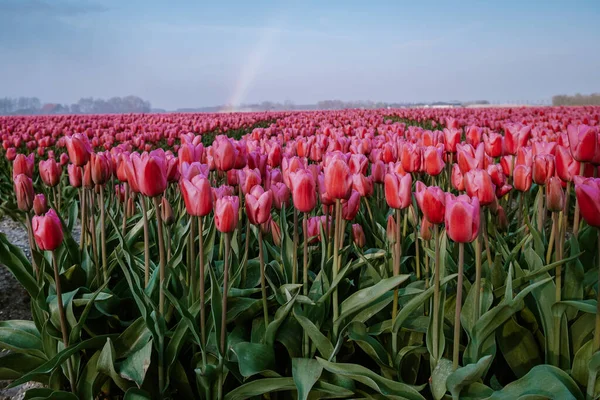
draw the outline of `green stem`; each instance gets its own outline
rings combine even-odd
[[[143,223],[144,239],[144,277],[145,287],[148,287],[149,282],[150,270],[149,238],[148,215],[146,201],[145,197],[140,195],[139,197],[142,208]]]
[[[593,353],[594,353],[600,350],[600,229],[598,229],[598,254],[597,258],[598,266],[598,293],[597,310],[595,323],[594,342]]]
[[[299,238],[298,231],[298,211],[294,206],[293,213],[293,235],[294,251],[297,251],[298,247]],[[293,259],[292,282],[292,284],[296,284],[297,280],[298,261],[296,256],[294,256]]]
[[[259,225],[258,228],[258,237],[260,268],[260,281],[261,287],[264,323],[265,323],[265,333],[268,326],[269,321],[268,316],[268,308],[267,295],[265,273],[265,267],[263,251],[263,243],[262,232]]]
[[[456,295],[455,317],[454,324],[453,361],[453,370],[457,369],[459,365],[460,335],[461,337],[461,323],[460,318],[462,302],[462,297],[464,266],[464,243],[460,242],[459,245],[458,274],[457,290]]]
[[[439,330],[440,322],[439,318],[440,302],[440,257],[439,228],[438,224],[433,224],[434,236],[435,255],[434,276],[433,313],[432,319],[433,339],[432,370],[435,366],[440,357],[439,350]]]
[[[197,284],[196,279],[196,270],[195,237],[195,217],[190,215],[190,235],[189,233],[190,257],[189,274],[190,298],[190,304],[193,304],[195,300]]]
[[[67,329],[67,324],[65,312],[63,303],[62,298],[62,292],[60,279],[59,272],[59,265],[57,260],[55,251],[51,251],[54,267],[54,275],[59,316],[60,323],[63,342],[65,349],[69,348],[69,343]],[[76,389],[72,363],[70,356],[67,360],[68,379],[69,379],[72,392],[75,393]]]
[[[103,276],[105,284],[108,279],[107,252],[106,245],[105,215],[104,192],[104,186],[100,186],[100,214],[101,236],[101,246],[102,264]]]
[[[335,223],[333,257],[332,282],[337,278],[338,270],[339,239],[339,229],[341,213],[341,204],[339,199],[336,199],[335,212]],[[338,318],[339,314],[338,305],[338,292],[336,287],[333,293],[333,320],[334,324],[333,333],[333,340],[336,341],[337,339],[337,326],[335,322]]]
[[[34,272],[35,272],[36,280],[39,280],[39,272],[36,261],[34,255],[34,250],[37,250],[37,246],[34,239],[33,234],[32,221],[31,217],[30,212],[26,212],[27,222],[27,227],[29,243],[30,247],[32,264]]]
[[[303,226],[303,234],[304,238],[303,242],[303,292],[304,296],[308,296],[308,213],[304,213]],[[310,349],[310,343],[309,339],[308,334],[305,329],[303,338],[304,346],[304,357],[307,358],[309,357]],[[324,228],[327,229],[327,227]]]
[[[396,209],[396,231],[395,254],[393,266],[393,276],[395,277],[400,274],[402,247],[401,227],[400,222],[402,218],[402,214],[401,209]],[[395,320],[398,312],[398,286],[394,290],[393,298],[392,317],[392,324]],[[392,346],[393,358],[395,359],[397,352],[397,332],[392,333]]]
[[[577,199],[576,197],[575,210],[573,228],[573,235],[577,238],[579,227],[579,223],[580,217],[579,219],[580,209],[579,204]],[[579,175],[583,177],[585,167],[585,163],[581,161],[580,166],[580,171]]]
[[[201,336],[202,356],[203,366],[205,370],[207,364],[206,355],[206,327],[205,304],[205,271],[204,266],[203,233],[203,221],[201,215],[198,218],[199,250],[199,274],[200,294],[199,292],[200,300],[200,320]]]
[[[127,209],[129,197],[129,192],[128,183],[126,182],[124,183],[123,183],[125,194],[123,206],[123,216],[122,227],[122,231],[123,237],[126,233],[127,221]]]
[[[218,392],[220,400],[223,396],[224,377],[223,368],[224,360],[226,357],[225,351],[226,333],[226,324],[227,302],[228,285],[229,275],[229,264],[230,242],[231,239],[229,233],[223,233],[225,246],[224,252],[223,275],[223,289],[222,300],[221,323],[220,349],[222,358],[220,363],[219,386]]]
[[[481,250],[482,230],[481,228],[478,235],[475,239],[475,260],[476,264],[475,268],[476,274],[474,291],[475,289],[474,309],[473,307],[474,315],[474,320],[476,321],[479,319],[481,311],[480,309],[481,291],[482,264],[481,255]]]
[[[159,253],[159,258],[160,262],[159,269],[159,278],[160,282],[159,287],[159,311],[160,315],[164,316],[164,311],[165,295],[164,291],[165,281],[165,272],[166,266],[165,251],[163,231],[163,227],[162,216],[160,210],[160,201],[158,196],[153,198],[155,209],[158,231]]]
[[[86,195],[85,188],[82,186],[80,190],[81,215],[81,219],[80,248],[82,251],[85,246],[86,240],[86,217],[87,219],[86,212]]]
[[[90,198],[90,227],[92,243],[92,249],[95,267],[96,267],[96,282],[99,283],[100,281],[100,265],[98,259],[98,253],[96,231],[96,227],[94,203],[94,189],[89,190]]]

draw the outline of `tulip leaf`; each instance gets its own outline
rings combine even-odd
[[[481,358],[477,363],[465,365],[464,367],[459,368],[448,376],[446,380],[446,386],[452,395],[453,399],[459,399],[462,389],[467,386],[480,380],[488,369],[493,359],[492,356],[487,355]]]
[[[267,378],[255,380],[244,384],[234,389],[225,395],[224,400],[242,400],[269,393],[284,391],[296,391],[296,386],[293,378],[289,377],[284,377],[280,378]],[[353,392],[341,387],[319,380],[313,385],[313,392],[323,393],[322,398],[326,398],[328,394],[337,397],[346,397],[351,396]]]
[[[302,358],[292,358],[292,374],[298,393],[298,400],[307,400],[310,392],[312,388],[321,376],[323,369],[317,360]]]
[[[246,378],[261,373],[274,370],[275,364],[275,355],[272,346],[259,343],[241,342],[232,346],[232,350],[237,357],[241,375]]]
[[[17,280],[22,285],[32,298],[35,298],[39,290],[35,279],[33,275],[33,271],[31,265],[21,250],[17,247],[11,244],[4,233],[0,233],[0,264],[5,266]]]
[[[293,309],[294,316],[298,321],[304,330],[308,335],[312,343],[314,343],[317,349],[323,358],[329,359],[333,353],[334,348],[331,342],[311,320],[305,316],[300,306],[296,304]]]

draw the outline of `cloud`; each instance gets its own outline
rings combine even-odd
[[[42,16],[65,17],[108,11],[106,7],[100,5],[88,3],[86,4],[73,2],[57,1],[52,2],[40,0],[9,0],[0,3],[0,14],[23,17],[26,16]]]

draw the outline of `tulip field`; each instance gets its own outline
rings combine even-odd
[[[16,219],[27,229],[31,258],[0,233],[0,268],[8,269],[31,298],[31,320],[0,321],[0,378],[16,386],[33,380],[42,384],[26,393],[26,399],[463,399],[515,399],[519,398],[592,399],[600,397],[600,177],[600,107],[359,110],[261,113],[99,115],[0,117],[0,217]]]

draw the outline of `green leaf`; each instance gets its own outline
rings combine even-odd
[[[21,249],[11,244],[4,233],[0,233],[0,256],[1,264],[5,266],[25,289],[33,299],[35,298],[39,290],[37,283],[34,277],[32,268],[29,262],[21,250]]]
[[[273,346],[257,343],[241,342],[232,346],[232,351],[236,354],[238,361],[240,372],[246,378],[259,373],[275,369],[275,356]]]
[[[277,331],[291,310],[295,302],[297,295],[290,299],[287,303],[282,306],[276,311],[273,321],[270,322],[266,330],[265,337],[265,343],[270,346],[273,346],[276,338]]]
[[[46,360],[46,356],[44,352],[41,337],[33,321],[15,320],[9,321],[0,321],[0,348],[11,350],[15,352],[27,354],[41,358]]]
[[[311,389],[321,376],[323,368],[318,362],[317,360],[301,358],[294,358],[292,361],[292,375],[298,391],[298,400],[307,400]]]
[[[523,376],[535,366],[543,363],[543,359],[537,342],[531,332],[517,323],[514,318],[509,318],[501,328],[496,331],[496,338],[500,350],[511,369],[519,379]]]
[[[120,375],[124,378],[135,382],[140,387],[142,386],[148,369],[150,365],[153,345],[151,339],[143,348],[133,353],[122,362],[120,368]]]
[[[225,357],[221,352],[220,343],[221,331],[227,327],[221,327],[222,305],[222,294],[219,285],[218,281],[214,272],[214,268],[208,268],[209,273],[211,281],[211,313],[215,330],[215,334],[216,342],[218,343],[217,347],[217,351],[220,356]],[[227,343],[225,343],[226,348],[227,350]]]
[[[102,350],[98,360],[98,371],[110,377],[121,390],[126,391],[133,385],[118,374],[115,368],[115,352],[114,347],[110,338],[107,338],[106,343]]]
[[[382,394],[400,396],[409,400],[416,399],[424,399],[414,387],[403,383],[384,378],[367,368],[357,364],[341,363],[333,363],[317,357],[318,362],[328,371],[333,374],[345,376],[363,384],[373,389]]]
[[[49,388],[33,388],[35,389],[30,389],[25,393],[24,400],[79,400],[77,396],[72,393],[58,390],[54,390]]]
[[[20,353],[8,353],[0,358],[0,380],[11,380],[16,379],[42,365],[46,360],[38,357]]]
[[[123,400],[150,400],[152,399],[151,395],[143,390],[136,388],[131,388],[129,389],[128,389],[123,398]]]
[[[81,400],[94,400],[99,390],[100,376],[98,369],[98,359],[102,351],[96,351],[86,364],[78,379],[77,388],[77,394]]]
[[[333,345],[330,341],[312,321],[305,316],[300,306],[299,305],[295,305],[293,310],[294,316],[300,324],[305,332],[307,332],[310,338],[311,342],[315,344],[316,348],[323,357],[329,359],[333,353],[334,349]]]
[[[584,397],[576,383],[563,371],[553,366],[547,365],[538,365],[531,370],[528,374],[516,381],[510,383],[501,390],[493,393],[488,400],[509,400],[521,398],[537,398],[560,399],[583,399]]]
[[[268,393],[272,393],[282,391],[288,391],[297,390],[293,378],[288,377],[281,378],[267,378],[255,380],[247,383],[236,388],[225,395],[225,400],[242,400]],[[321,392],[325,394],[331,394],[337,397],[346,397],[351,396],[353,392],[344,388],[324,382],[318,381],[313,387],[313,392]],[[327,397],[322,395],[322,398]]]
[[[459,368],[447,377],[446,384],[448,389],[452,395],[453,399],[459,399],[461,391],[464,387],[468,386],[473,383],[479,381],[488,369],[492,361],[492,356],[484,356],[476,364],[469,364],[463,367]]]
[[[453,373],[453,363],[449,359],[441,358],[432,372],[431,383],[431,391],[434,399],[438,400],[443,398],[447,390],[447,385],[446,385],[448,377]]]

